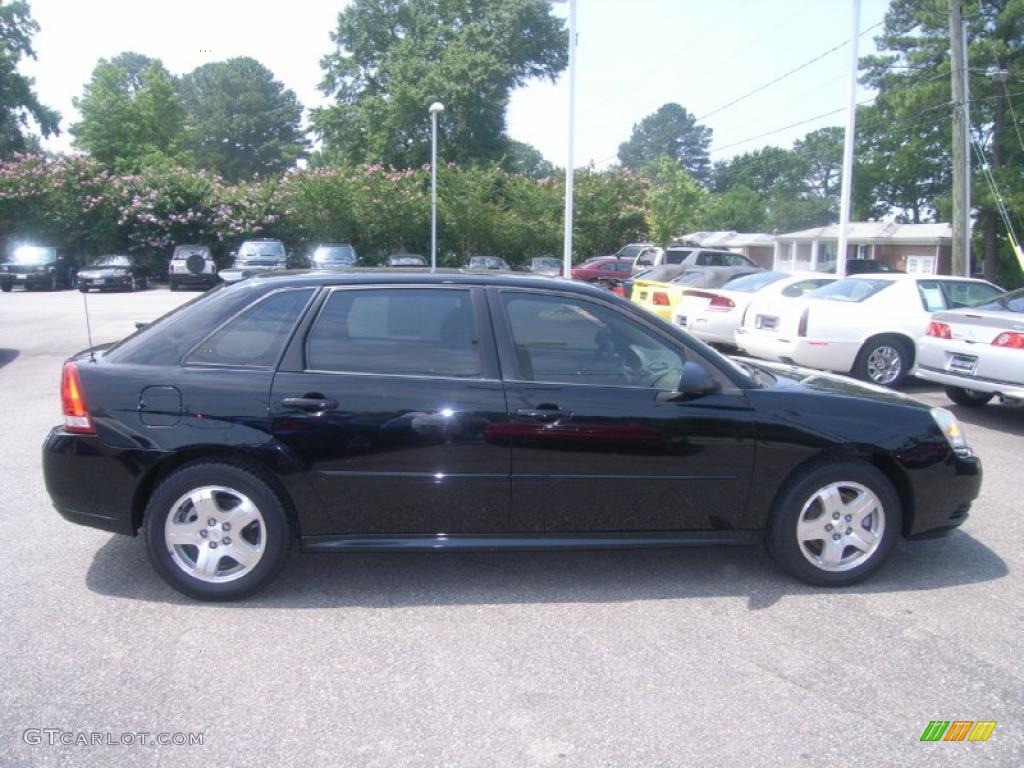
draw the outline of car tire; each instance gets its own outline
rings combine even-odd
[[[888,335],[875,337],[864,344],[857,357],[852,373],[857,378],[881,386],[894,388],[900,385],[906,378],[912,365],[913,350],[905,340],[895,336]]]
[[[902,524],[902,510],[898,495],[886,476],[872,465],[856,460],[840,460],[817,463],[791,480],[777,498],[767,534],[767,548],[782,568],[800,580],[816,586],[840,587],[857,583],[868,577],[885,563],[898,539]]]
[[[169,290],[173,292],[178,291],[179,287],[177,281],[170,277],[169,282]]]
[[[11,292],[13,288],[13,284],[9,283],[2,283],[0,286],[0,291],[5,292]]]
[[[147,503],[144,516],[144,533],[149,559],[157,573],[172,587],[190,597],[206,601],[230,601],[250,596],[268,584],[283,567],[291,537],[284,503],[272,488],[260,475],[238,465],[221,462],[200,462],[184,466],[162,481]]]
[[[82,293],[87,293],[89,289],[86,285],[79,285],[78,290]]]
[[[983,392],[959,387],[947,386],[945,389],[946,396],[954,403],[966,407],[983,407],[993,399],[994,393]]]

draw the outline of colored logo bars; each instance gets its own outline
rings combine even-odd
[[[996,726],[997,721],[930,721],[920,738],[920,741],[987,741]]]

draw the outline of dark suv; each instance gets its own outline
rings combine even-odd
[[[0,291],[9,292],[16,284],[28,289],[37,287],[53,291],[62,288],[69,288],[74,286],[76,271],[72,263],[60,249],[47,246],[18,246],[9,258],[0,265]]]
[[[980,488],[981,470],[952,414],[878,388],[778,365],[733,362],[674,327],[597,287],[526,275],[358,271],[270,273],[219,286],[114,345],[77,355],[64,365],[61,389],[65,421],[44,440],[43,469],[48,492],[60,513],[71,521],[128,535],[143,533],[153,567],[173,587],[200,599],[232,599],[255,592],[279,572],[293,537],[308,551],[421,551],[505,548],[597,548],[766,542],[784,568],[813,584],[839,586],[862,580],[884,562],[900,535],[934,534],[960,526]]]

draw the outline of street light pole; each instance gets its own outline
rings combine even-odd
[[[431,163],[431,272],[436,271],[437,216],[437,124],[438,114],[444,111],[444,106],[439,102],[434,102],[429,108],[432,126]]]
[[[852,186],[853,162],[856,119],[856,106],[860,12],[860,0],[852,0],[852,16],[851,51],[846,122],[844,142],[836,264],[836,273],[840,278],[845,275],[846,269]]]
[[[571,278],[572,265],[573,221],[574,144],[575,108],[576,22],[576,0],[548,0],[553,3],[569,3],[569,49],[568,72],[569,101],[568,112],[568,140],[566,170],[563,261],[563,277]]]

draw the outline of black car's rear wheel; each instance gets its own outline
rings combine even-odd
[[[184,466],[160,484],[148,503],[145,514],[145,538],[151,563],[164,580],[182,593],[201,600],[220,601],[239,599],[255,593],[275,577],[283,565],[289,542],[289,529],[284,507],[279,497],[262,478],[246,469],[227,463],[198,463]]]
[[[807,583],[822,586],[844,586],[862,581],[881,566],[891,553],[899,534],[902,518],[899,498],[888,479],[875,467],[860,461],[845,460],[819,464],[794,479],[777,500],[767,540],[769,550],[784,569]]]
[[[994,394],[959,387],[947,386],[945,392],[948,398],[953,402],[959,405],[967,407],[980,407],[985,405],[994,398]]]

